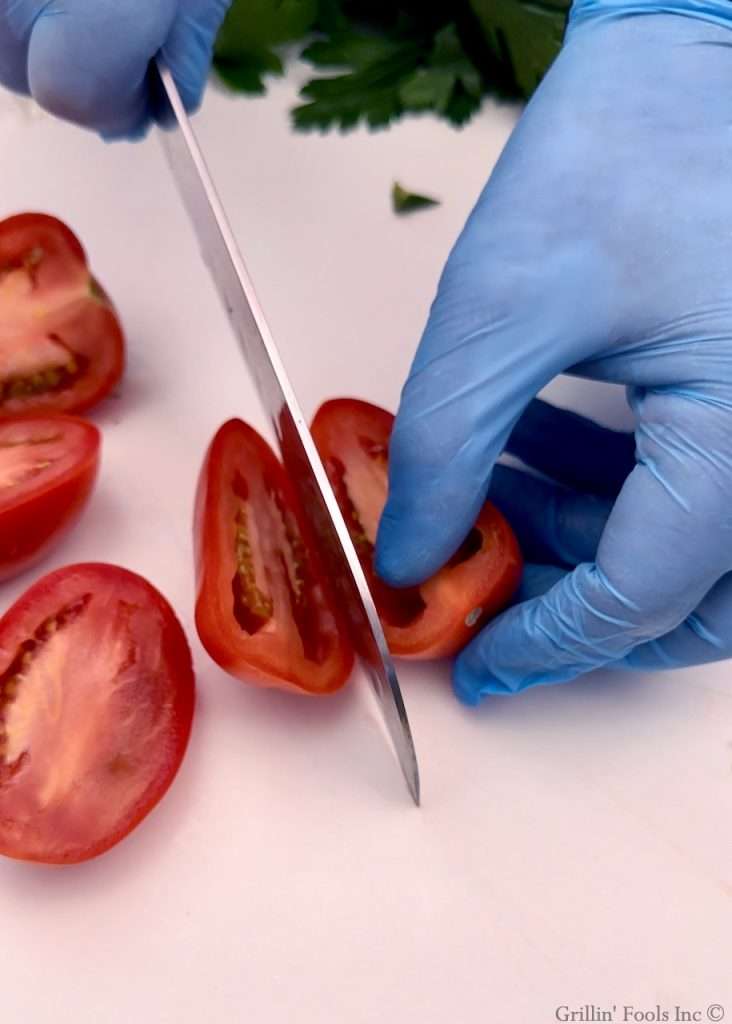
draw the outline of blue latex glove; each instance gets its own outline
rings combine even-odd
[[[378,538],[377,570],[395,586],[418,583],[446,562],[467,533],[493,481],[494,494],[516,521],[531,557],[547,565],[528,569],[520,602],[487,627],[457,659],[454,674],[456,692],[468,704],[489,693],[511,693],[536,684],[560,683],[599,666],[658,668],[724,658],[732,654],[732,551],[732,6],[727,0],[668,0],[663,3],[577,0],[562,52],[523,115],[449,259],[404,393],[390,449],[391,491]],[[636,419],[635,443],[530,401],[544,385],[561,372],[625,384]],[[528,404],[510,446],[566,488],[493,467]]]
[[[141,137],[155,114],[154,103],[147,86],[148,63],[160,50],[172,71],[188,110],[194,109],[200,101],[210,65],[214,40],[231,0],[0,0],[0,82],[15,91],[32,95],[41,106],[52,113],[95,130],[106,138]]]

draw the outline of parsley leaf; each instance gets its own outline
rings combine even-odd
[[[559,50],[571,0],[234,0],[216,43],[215,64],[222,79],[235,90],[253,93],[265,91],[264,75],[283,73],[280,44],[320,33],[320,38],[306,47],[302,55],[318,71],[300,93],[304,102],[292,112],[294,126],[303,130],[347,129],[363,121],[373,128],[384,126],[405,113],[431,111],[460,126],[479,108],[483,94],[490,91],[504,96],[529,97]],[[322,69],[339,73],[320,74]]]
[[[263,75],[267,73],[281,74],[283,70],[282,62],[274,47],[289,41],[302,38],[313,28],[319,13],[319,0],[235,0],[228,12],[216,41],[214,64],[222,80],[234,90],[250,93],[262,93],[266,90]]]
[[[420,41],[346,30],[327,40],[314,43],[304,51],[303,57],[319,67],[348,67],[346,74],[314,79],[301,90],[301,96],[310,101],[294,109],[292,116],[294,125],[300,130],[325,129],[336,126],[345,131],[363,119],[373,128],[384,126],[402,113],[403,107],[400,92],[401,85],[415,71],[424,48]]]
[[[509,72],[516,94],[526,98],[531,95],[561,48],[567,15],[572,0],[470,0],[471,6],[479,21],[491,60]],[[489,72],[486,77],[490,83],[492,77]]]
[[[401,215],[407,214],[417,210],[439,205],[439,200],[407,190],[396,181],[392,188],[392,204],[394,212]]]
[[[479,71],[467,56],[454,25],[450,23],[435,35],[434,44],[424,67],[419,68],[403,82],[400,91],[400,98],[406,110],[414,111],[433,110],[445,116],[454,124],[462,124],[480,107],[484,85]]]
[[[416,33],[414,23],[404,17],[393,30],[381,33],[340,29],[327,38],[312,44],[304,50],[303,57],[319,68],[346,67],[345,74],[314,79],[303,88],[301,95],[309,101],[293,110],[293,123],[301,130],[317,129],[324,130],[335,125],[343,130],[353,126],[363,119],[372,127],[384,126],[405,112],[435,111],[455,124],[463,124],[480,105],[484,88],[481,74],[465,53],[454,24],[448,24],[434,33]]]
[[[267,73],[281,75],[284,69],[281,59],[273,50],[264,47],[241,55],[236,58],[217,56],[215,66],[219,76],[224,83],[235,91],[255,95],[265,93],[266,88],[263,76]]]

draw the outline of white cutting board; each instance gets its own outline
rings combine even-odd
[[[238,414],[262,429],[266,426],[155,140],[111,147],[72,127],[12,113],[0,118],[0,215],[40,208],[67,219],[88,248],[95,271],[119,306],[129,338],[129,370],[120,393],[94,415],[105,437],[104,475],[83,523],[48,562],[47,569],[77,560],[105,559],[144,573],[179,611],[194,648],[200,697],[190,752],[169,797],[136,833],[110,854],[83,867],[56,870],[0,861],[0,988],[3,1018],[13,1024],[191,1024],[248,1021],[258,1024],[552,1022],[571,1010],[632,1020],[622,1008],[700,1011],[721,1003],[732,1018],[732,675],[729,664],[649,677],[600,673],[593,678],[465,710],[452,697],[447,666],[402,667],[401,676],[422,768],[424,805],[415,811],[386,749],[364,680],[356,676],[345,693],[321,703],[255,690],[227,679],[202,652],[192,625],[191,503],[200,457],[218,424]],[[307,415],[327,396],[354,394],[394,408],[445,256],[510,130],[515,111],[490,106],[462,133],[426,117],[377,135],[295,137],[285,117],[303,73],[298,69],[263,100],[233,99],[211,89],[197,126],[256,284]],[[549,389],[554,398],[609,423],[625,423],[621,391],[562,380]],[[443,206],[402,221],[389,212],[392,179],[443,198]],[[0,590],[3,609],[37,576],[34,572]]]

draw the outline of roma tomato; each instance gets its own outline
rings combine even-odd
[[[0,420],[0,580],[7,579],[38,559],[77,519],[93,488],[99,463],[100,433],[94,426],[82,420],[62,415],[29,416]]]
[[[441,571],[418,587],[394,590],[377,578],[373,568],[374,541],[388,492],[388,447],[394,416],[379,407],[354,399],[336,399],[323,404],[312,423],[312,433],[371,588],[391,652],[398,656],[423,659],[447,656],[460,650],[480,627],[507,604],[519,584],[522,562],[519,546],[509,525],[496,508],[487,502],[461,548]]]
[[[35,410],[73,412],[84,411],[106,396],[120,378],[124,362],[124,343],[121,328],[110,301],[90,274],[83,249],[73,233],[59,220],[43,214],[23,213],[0,222],[0,417]]]
[[[164,795],[179,768],[189,738],[194,702],[194,680],[189,650],[181,627],[165,599],[143,578],[115,566],[88,564],[65,568],[49,575],[30,588],[0,621],[0,853],[12,858],[62,865],[86,860],[109,849],[131,831]]]
[[[265,441],[250,426],[233,419],[220,428],[208,451],[200,477],[196,505],[195,535],[197,580],[196,622],[201,641],[211,656],[225,671],[244,680],[311,694],[325,694],[342,687],[350,673],[354,656],[344,635],[320,566],[312,552],[308,531],[285,471]]]

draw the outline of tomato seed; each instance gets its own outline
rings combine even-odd
[[[249,537],[247,505],[242,504],[236,514],[235,551],[237,571],[232,583],[234,602],[234,616],[241,627],[251,635],[256,634],[272,617],[274,610],[273,599],[261,591],[257,584]]]
[[[0,677],[0,734],[4,734],[3,722],[4,710],[16,697],[23,678],[28,672],[36,656],[45,643],[59,630],[69,625],[82,614],[91,599],[91,594],[86,594],[75,600],[63,608],[54,616],[43,621],[34,632],[33,637],[21,642],[14,657],[5,671]],[[0,751],[0,761],[3,755]]]
[[[88,366],[88,360],[71,354],[69,359],[64,365],[47,368],[25,377],[10,377],[0,381],[0,405],[10,400],[28,398],[43,394],[61,391],[68,389],[84,374]],[[49,336],[55,341],[63,344],[60,339],[55,336]]]

